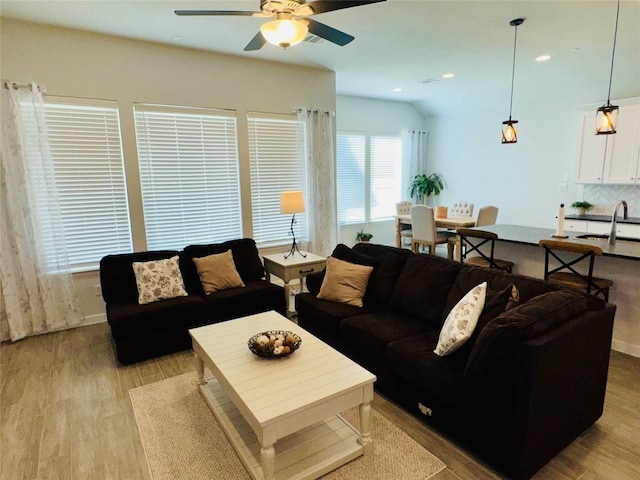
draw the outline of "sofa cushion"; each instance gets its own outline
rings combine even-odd
[[[475,329],[485,304],[487,283],[483,282],[469,291],[454,307],[447,317],[441,330],[437,344],[434,353],[440,356],[445,356],[454,352],[460,348],[469,340]]]
[[[340,324],[340,334],[347,343],[364,351],[369,355],[383,355],[386,347],[390,342],[419,333],[424,329],[424,323],[412,317],[399,313],[388,311],[378,312],[352,316],[344,319]]]
[[[489,322],[480,333],[469,356],[465,373],[466,377],[476,377],[483,372],[489,371],[496,362],[510,354],[517,342],[530,339],[543,334],[549,330],[587,311],[588,307],[585,295],[579,291],[569,290],[560,290],[546,293],[533,298],[528,302],[503,313]]]
[[[421,333],[391,342],[386,349],[386,357],[388,366],[393,373],[416,388],[428,395],[432,399],[436,398],[437,402],[430,401],[427,405],[432,409],[437,405],[453,406],[460,409],[463,402],[463,376],[466,360],[455,354],[443,357],[438,356],[434,352],[439,336],[439,330],[428,328]],[[440,412],[434,410],[433,415],[437,416]]]
[[[214,313],[216,321],[227,320],[270,310],[275,310],[284,315],[286,307],[284,295],[282,287],[268,282],[264,280],[253,280],[245,282],[245,287],[232,288],[211,293],[204,298],[208,311]]]
[[[375,258],[378,262],[371,276],[365,297],[365,304],[370,303],[374,305],[387,305],[391,298],[394,287],[403,269],[408,258],[414,254],[409,250],[364,242],[355,245],[353,249],[355,252]]]
[[[225,252],[220,254],[214,254],[203,257],[194,257],[193,260],[205,294],[208,294],[230,288],[241,287],[245,286],[235,267],[233,256],[230,249]]]
[[[178,255],[178,251],[170,250],[163,250],[161,251],[153,251],[125,254],[108,255],[102,258],[100,262],[100,281],[103,299],[108,304],[137,302],[138,297],[138,293],[134,271],[132,266],[133,262],[143,262],[161,259],[166,259]]]
[[[143,339],[149,336],[151,331],[155,334],[166,331],[186,330],[203,324],[206,318],[205,304],[202,297],[193,296],[181,297],[140,305],[135,301],[127,304],[119,303],[107,303],[106,308],[107,317],[113,338],[117,341],[124,338],[138,338]]]
[[[180,255],[180,267],[183,273],[186,288],[189,293],[194,293],[203,294],[204,291],[201,283],[194,262],[191,260],[195,257],[205,257],[212,254],[219,254],[231,249],[235,266],[240,276],[245,283],[252,280],[258,280],[264,278],[264,269],[254,240],[249,238],[237,239],[215,244],[201,245],[191,245],[186,247]]]
[[[359,265],[345,261],[330,256],[327,260],[326,271],[325,276],[317,298],[342,303],[359,307],[363,307],[363,299],[373,267],[369,266]]]
[[[448,293],[462,266],[458,263],[432,255],[414,254],[409,257],[395,286],[390,304],[399,311],[428,322],[435,328],[440,329],[443,322],[442,313],[446,303]],[[467,291],[471,289],[473,285]]]
[[[325,334],[336,335],[338,332],[340,323],[344,318],[369,312],[373,310],[372,308],[367,306],[361,307],[319,299],[314,295],[310,293],[302,293],[295,296],[296,308],[298,315],[298,321],[301,326],[311,332],[323,338],[327,338]]]
[[[143,262],[133,262],[132,267],[134,272],[138,294],[138,304],[145,304],[167,299],[185,296],[187,295],[178,262],[179,257],[176,255],[170,258],[154,260]]]

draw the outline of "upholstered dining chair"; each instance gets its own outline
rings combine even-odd
[[[420,245],[426,246],[429,254],[435,254],[435,249],[438,244],[444,244],[448,242],[449,235],[436,229],[434,209],[425,205],[416,205],[411,208],[412,228],[413,235],[412,240],[412,250],[418,254]]]
[[[498,208],[494,206],[484,206],[479,210],[475,225],[475,227],[486,226],[491,225],[495,225],[497,218],[498,212]],[[454,235],[449,238],[449,243],[448,248],[451,253],[450,258],[453,258],[453,253],[455,249],[457,241],[456,235]]]
[[[396,204],[396,215],[410,215],[411,213],[412,201],[402,201],[397,203]],[[400,231],[401,243],[404,239],[408,239],[408,243],[402,243],[402,245],[411,245],[412,235],[412,228],[408,225],[402,225],[403,229]]]
[[[476,221],[475,227],[492,225],[496,224],[498,212],[498,208],[494,206],[486,206],[481,208],[480,207]]]
[[[595,257],[603,254],[602,249],[598,246],[548,239],[539,240],[539,245],[545,249],[545,260],[544,279],[557,284],[574,288],[595,296],[600,295],[608,302],[610,288],[614,283],[608,279],[598,278],[593,276]],[[551,268],[551,257],[555,266]],[[566,252],[561,254],[556,252]]]
[[[452,216],[473,216],[474,204],[462,201],[461,201],[455,203],[450,207],[448,215]]]
[[[462,247],[461,254],[461,262],[467,264],[478,266],[511,273],[513,269],[514,263],[506,260],[498,259],[494,257],[495,241],[498,239],[498,235],[492,232],[485,231],[474,229],[459,228],[456,232],[459,238]],[[471,253],[475,253],[475,256],[470,256]],[[484,249],[480,248],[486,245]],[[488,247],[489,253],[486,252]]]

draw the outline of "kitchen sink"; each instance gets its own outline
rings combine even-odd
[[[605,234],[585,234],[583,235],[579,235],[575,238],[582,239],[602,241],[608,241],[609,236]],[[620,241],[625,242],[631,242],[640,243],[640,238],[624,237],[616,236],[616,242]]]

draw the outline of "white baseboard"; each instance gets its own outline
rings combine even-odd
[[[614,339],[612,342],[612,349],[616,351],[640,358],[640,346],[631,344]]]

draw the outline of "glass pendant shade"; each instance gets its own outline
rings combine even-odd
[[[263,36],[271,44],[279,46],[285,49],[301,42],[308,35],[308,28],[306,24],[302,22],[289,19],[278,19],[263,24],[260,29]]]
[[[596,118],[596,135],[615,134],[619,108],[618,106],[610,105],[609,103],[597,109]]]
[[[517,132],[515,126],[518,122],[517,120],[511,120],[511,118],[508,120],[503,122],[504,126],[502,132],[502,144],[508,144],[517,143]]]

